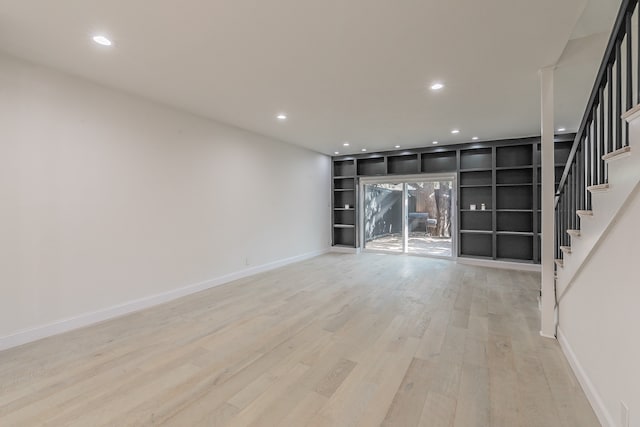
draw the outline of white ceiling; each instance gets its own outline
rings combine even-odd
[[[584,28],[577,26],[588,0],[384,0],[181,0],[57,0],[0,0],[0,50],[204,116],[324,153],[387,150],[398,144],[404,148],[428,145],[435,139],[443,143],[467,142],[476,135],[485,140],[539,134],[538,69],[557,63],[571,38],[582,38],[611,24],[600,24],[595,13],[583,18]],[[557,121],[570,129],[577,127],[591,83],[559,93]],[[588,45],[593,49],[572,72],[595,75],[600,47]],[[95,45],[89,37],[99,32],[111,37],[115,44],[110,49]],[[446,88],[436,94],[427,88],[433,81],[444,81]],[[290,119],[280,123],[274,116],[285,111]],[[352,143],[348,151],[341,145],[345,141]],[[449,133],[454,128],[462,129],[459,135]],[[620,0],[597,0],[616,3]]]

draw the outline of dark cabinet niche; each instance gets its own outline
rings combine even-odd
[[[509,212],[499,211],[497,214],[497,231],[503,231],[524,232],[533,233],[533,212],[515,212],[513,211]]]
[[[387,174],[386,166],[386,162],[384,157],[375,157],[377,158],[358,159],[357,164],[357,174],[361,176],[366,176],[383,175]]]
[[[489,233],[485,234],[481,233],[469,233],[461,232],[460,237],[460,254],[464,256],[492,258],[493,254],[493,236]]]
[[[533,201],[532,186],[526,186],[518,186],[496,187],[496,207],[498,210],[505,209],[516,209],[529,210],[533,208]]]
[[[497,258],[510,259],[521,261],[529,261],[533,259],[533,236],[525,235],[521,235],[499,234],[497,237]]]
[[[334,191],[334,207],[339,208],[344,208],[348,204],[350,208],[355,206],[355,191]]]
[[[354,247],[355,237],[355,228],[338,228],[334,227],[334,245],[339,246],[343,246]]]
[[[483,148],[481,149],[476,149],[460,150],[460,166],[461,170],[470,169],[492,169],[492,148]]]
[[[460,214],[460,228],[467,231],[474,230],[487,231],[492,232],[492,211],[484,211],[478,210],[476,211],[462,211]]]
[[[496,167],[512,167],[531,166],[533,163],[533,152],[532,145],[528,144],[526,145],[522,145],[499,147],[496,148]]]
[[[332,162],[334,166],[333,175],[336,176],[354,176],[356,171],[355,166],[355,160],[341,160]]]
[[[339,190],[345,189],[349,189],[351,190],[355,189],[355,178],[334,178],[334,189]]]
[[[419,172],[418,163],[418,154],[413,154],[411,155],[406,155],[390,156],[387,158],[388,166],[388,174],[414,174]]]
[[[520,169],[498,170],[496,172],[496,183],[500,185],[501,184],[531,184],[533,180],[533,169]]]
[[[345,225],[355,225],[355,210],[338,210],[334,212],[334,224]]]
[[[464,172],[460,172],[460,185],[464,186],[467,185],[492,185],[492,171],[488,171]]]
[[[456,163],[456,151],[448,151],[450,152],[426,153],[422,153],[421,170],[422,173],[432,173],[451,172],[455,172],[457,168]]]
[[[481,206],[484,202],[486,210],[492,208],[492,187],[471,187],[469,188],[461,188],[459,197],[461,209],[470,209],[471,204],[475,204],[477,210],[481,210]]]

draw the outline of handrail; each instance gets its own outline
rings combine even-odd
[[[620,7],[579,128],[577,132],[555,194],[555,215],[556,231],[555,242],[556,258],[563,258],[561,247],[570,245],[570,240],[567,230],[579,229],[581,220],[578,211],[585,216],[591,209],[591,194],[588,188],[595,185],[607,183],[608,179],[607,165],[603,158],[604,155],[628,145],[628,124],[621,118],[623,111],[629,110],[635,102],[640,102],[640,65],[637,66],[634,75],[634,64],[640,64],[640,11],[638,7],[640,0],[622,0]],[[638,27],[634,35],[632,29],[632,20],[635,14],[638,20]]]
[[[620,8],[600,66],[580,125],[577,132],[561,179],[558,185],[558,190],[555,195],[560,196],[560,190],[565,184],[577,151],[584,135],[585,130],[592,117],[594,107],[600,95],[600,91],[606,84],[607,80],[605,79],[608,67],[614,63],[615,59],[615,55],[614,50],[619,42],[623,40],[626,34],[626,16],[632,14],[639,0],[622,0]],[[556,207],[559,201],[556,196]]]

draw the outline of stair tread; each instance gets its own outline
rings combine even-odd
[[[560,267],[564,267],[564,261],[561,259],[556,259],[555,261],[556,265],[558,265]]]
[[[567,233],[572,236],[579,237],[581,235],[581,231],[577,229],[569,229],[568,228]]]
[[[570,254],[572,252],[571,247],[572,246],[560,246],[560,250],[564,252],[564,253],[568,253]]]
[[[591,192],[602,191],[608,190],[609,189],[609,185],[608,183],[604,183],[602,184],[594,185],[587,187],[587,190]]]
[[[623,157],[631,151],[631,147],[630,146],[626,146],[614,151],[610,153],[608,153],[602,156],[602,159],[606,161],[615,160],[619,158]]]
[[[591,210],[577,210],[576,213],[577,215],[582,216],[593,216],[593,211]]]

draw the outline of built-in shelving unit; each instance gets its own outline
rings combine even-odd
[[[356,209],[357,203],[356,166],[355,159],[349,159],[347,160],[334,160],[333,163],[332,194],[333,192],[332,203],[333,245],[338,246],[356,248]]]
[[[333,242],[335,246],[358,247],[357,198],[358,178],[363,177],[457,172],[458,224],[458,256],[481,259],[540,263],[540,138],[522,138],[524,139],[498,141],[408,150],[337,157],[333,158]],[[556,185],[560,178],[573,141],[573,134],[556,137]]]
[[[494,245],[493,233],[495,218],[494,208],[495,204],[493,187],[495,178],[493,159],[495,147],[484,147],[473,146],[460,149],[458,202],[459,208],[459,239],[458,256],[476,257],[488,259],[493,259]]]

